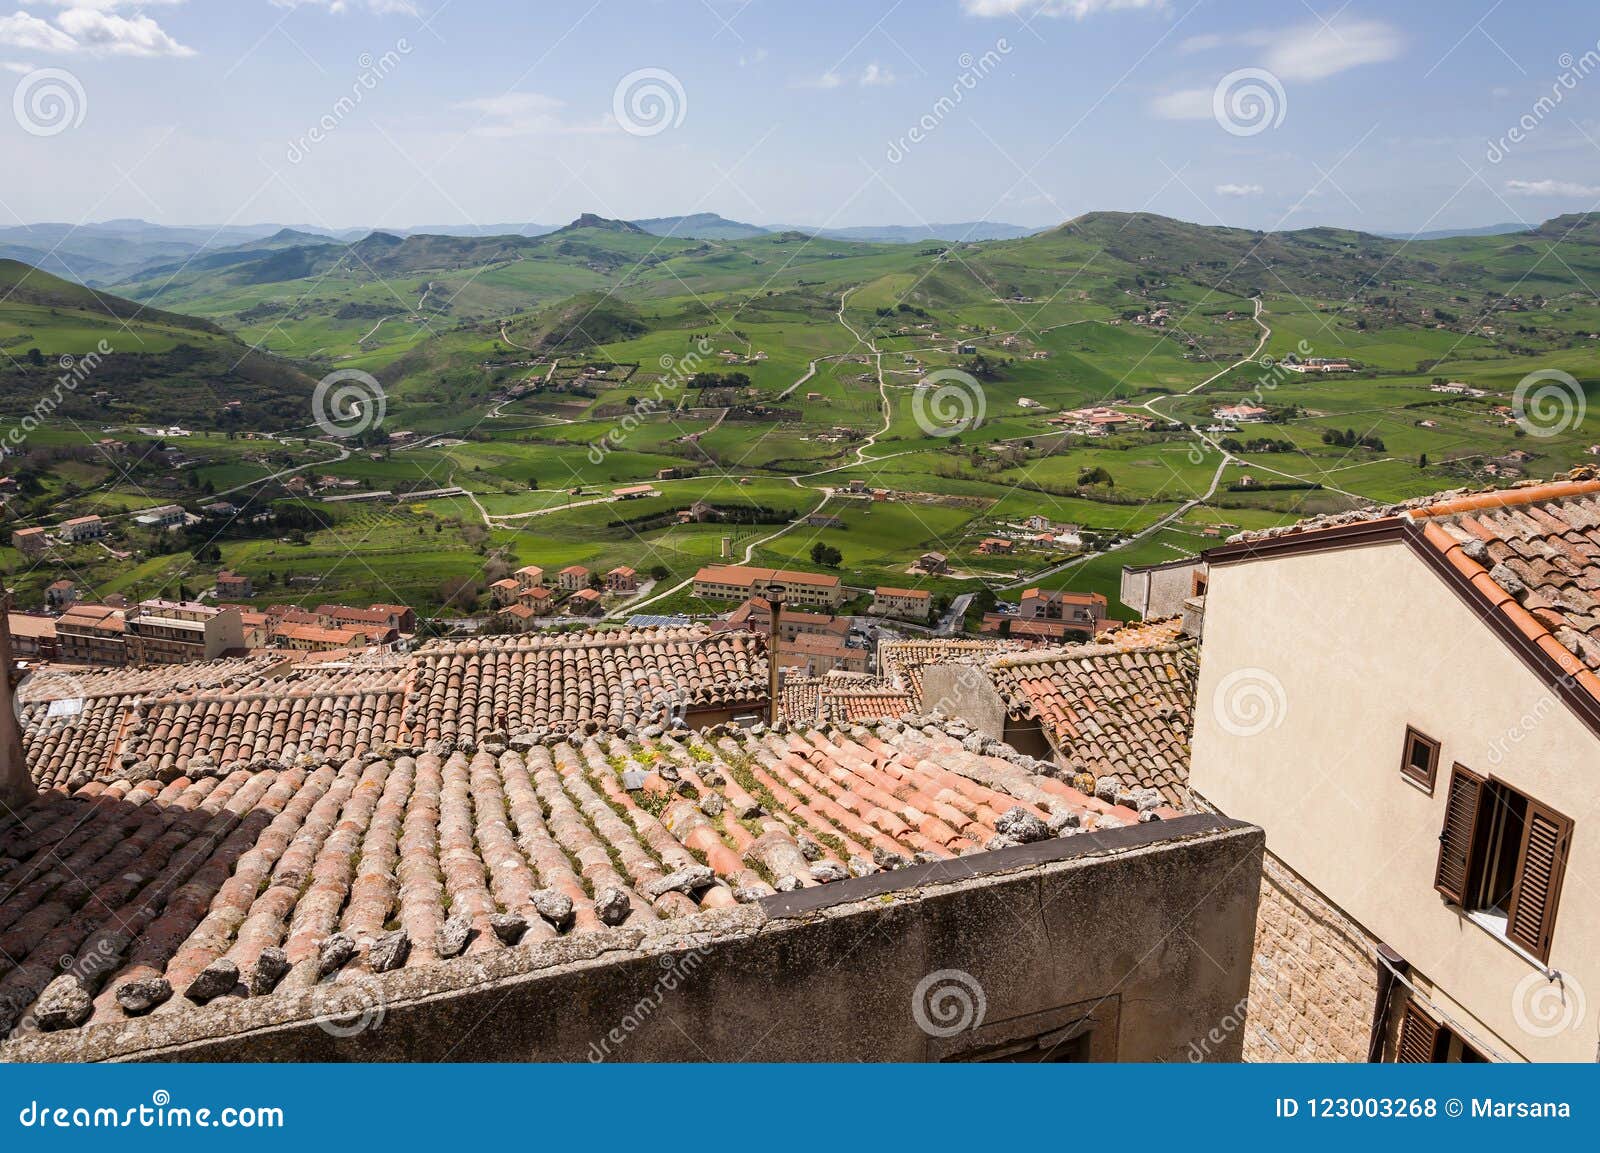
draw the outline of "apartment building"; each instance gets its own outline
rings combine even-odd
[[[916,621],[927,621],[932,611],[932,597],[928,591],[880,586],[875,589],[872,613]]]
[[[126,639],[129,663],[138,664],[172,664],[215,659],[226,652],[245,648],[241,614],[237,608],[220,608],[195,602],[181,602],[153,599],[142,602],[126,616]]]
[[[126,623],[122,612],[104,605],[79,603],[69,607],[56,621],[58,659],[67,664],[121,666],[128,663],[126,640]]]
[[[837,576],[812,572],[744,566],[710,566],[699,569],[694,580],[694,595],[709,599],[741,600],[763,595],[776,585],[783,587],[785,604],[790,605],[837,609],[844,599],[843,586]]]

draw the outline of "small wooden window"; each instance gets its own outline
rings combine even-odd
[[[1440,743],[1408,725],[1406,733],[1401,771],[1404,776],[1431,794],[1435,785],[1440,748]]]
[[[1402,1019],[1395,1059],[1400,1063],[1432,1063],[1438,1059],[1439,1039],[1442,1027],[1414,1001],[1407,1001]]]
[[[1480,1063],[1487,1059],[1446,1025],[1437,1021],[1415,1001],[1407,1001],[1402,1019],[1395,1055],[1396,1063]]]

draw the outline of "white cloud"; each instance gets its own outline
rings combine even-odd
[[[962,0],[962,9],[970,15],[985,17],[1020,15],[1031,13],[1055,17],[1068,16],[1081,20],[1103,11],[1164,9],[1168,0]]]
[[[55,53],[155,57],[183,57],[195,55],[193,50],[183,45],[162,29],[155,19],[141,12],[128,16],[116,15],[115,9],[132,5],[131,0],[44,0],[62,10],[53,23],[20,11],[9,17],[0,17],[0,45]],[[155,4],[175,4],[182,0],[154,0]]]
[[[472,99],[454,104],[457,109],[478,113],[482,121],[470,130],[475,136],[500,138],[535,135],[575,134],[608,131],[613,125],[604,118],[586,123],[569,122],[563,119],[562,112],[566,105],[564,101],[544,94],[512,92],[496,96]]]
[[[801,88],[811,88],[827,90],[836,89],[843,86],[846,80],[837,72],[830,71],[815,77],[801,80],[794,82],[793,86]]]
[[[1405,42],[1398,30],[1384,21],[1336,17],[1328,22],[1310,22],[1278,34],[1263,36],[1267,49],[1263,65],[1284,81],[1324,79],[1362,65],[1392,60],[1401,53]]]
[[[10,17],[0,17],[0,44],[25,49],[50,52],[71,52],[77,50],[78,45],[71,37],[46,21],[19,11]]]
[[[24,62],[6,61],[0,61],[0,70],[14,74],[23,75],[35,70],[33,65]]]
[[[878,87],[891,85],[896,81],[893,73],[876,62],[871,62],[865,68],[858,83],[866,87]]]
[[[178,42],[160,27],[154,19],[143,13],[125,17],[99,10],[83,8],[68,8],[58,18],[58,24],[83,50],[97,54],[143,56],[185,57],[194,55],[194,51]]]
[[[1193,88],[1178,90],[1160,95],[1150,102],[1150,111],[1159,118],[1174,120],[1204,120],[1213,118],[1213,88]]]
[[[1259,184],[1225,183],[1215,186],[1215,192],[1222,196],[1240,198],[1261,195],[1265,189]]]
[[[1506,182],[1507,194],[1527,196],[1600,197],[1600,187],[1582,184],[1572,181],[1549,179],[1530,181],[1513,179]]]
[[[394,14],[421,15],[413,0],[269,0],[274,7],[293,9],[304,7],[322,7],[334,14],[342,14],[355,10],[366,10],[379,15]]]

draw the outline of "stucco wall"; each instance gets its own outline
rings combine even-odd
[[[1599,1013],[1579,1014],[1576,996],[1549,982],[1535,963],[1443,901],[1433,886],[1448,774],[1453,761],[1502,780],[1573,818],[1575,827],[1549,964],[1594,998],[1600,996],[1600,818],[1595,777],[1600,741],[1419,557],[1398,542],[1210,567],[1190,785],[1217,810],[1265,827],[1269,850],[1468,1013],[1500,1057],[1594,1061]],[[1438,785],[1431,796],[1401,777],[1399,767],[1407,724],[1442,742]]]
[[[357,1030],[321,1027],[312,1017],[338,1007],[331,986],[8,1043],[0,1056],[12,1060],[158,1059],[239,1060],[644,1060],[956,1060],[973,1049],[1082,1027],[1092,1033],[1091,1055],[1130,1061],[1186,1060],[1210,1032],[1220,1037],[1203,1052],[1210,1060],[1238,1060],[1242,1036],[1217,1028],[1245,997],[1260,875],[1262,832],[1241,824],[1200,815],[1056,840],[801,891],[696,919],[695,930],[599,931],[364,980],[380,1018]],[[978,1028],[960,1029],[963,987],[970,1016]]]

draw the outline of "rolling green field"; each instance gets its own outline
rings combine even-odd
[[[1595,460],[1600,305],[1583,284],[1600,276],[1600,220],[1569,216],[1522,234],[1400,243],[1333,229],[1261,234],[1104,212],[1025,239],[968,244],[860,244],[788,233],[736,239],[661,238],[593,217],[539,238],[370,237],[349,247],[321,241],[147,271],[106,296],[10,265],[0,310],[0,346],[10,357],[0,418],[12,529],[94,511],[113,520],[111,549],[81,547],[34,561],[6,548],[0,557],[25,607],[64,574],[95,595],[206,590],[220,566],[251,574],[259,603],[400,600],[426,612],[483,612],[486,584],[523,564],[633,567],[662,577],[643,598],[651,611],[708,611],[682,585],[729,544],[735,561],[811,568],[814,545],[837,549],[846,585],[915,584],[941,595],[990,587],[1004,597],[1028,582],[1117,594],[1121,566],[1194,554],[1228,532],[1461,487],[1545,478]],[[318,376],[349,367],[375,375],[385,395],[383,423],[345,440],[321,432],[311,392]],[[120,358],[30,428],[23,418],[69,357],[114,337]],[[1051,423],[1063,411],[1100,404],[1149,419],[1149,429],[1089,438]],[[223,498],[240,511],[160,535],[131,524],[136,510],[174,501],[192,510]],[[986,536],[1024,537],[1031,516],[1078,528],[1087,551],[1021,539],[1011,556],[979,552]],[[1519,383],[1546,369],[1577,379],[1536,421],[1516,407]],[[932,581],[908,571],[923,551],[946,552],[956,576]],[[1267,409],[1267,421],[1221,428],[1213,410],[1246,402]],[[1283,358],[1348,360],[1353,371],[1324,375],[1287,372]],[[612,488],[649,482],[658,495],[617,502]],[[176,423],[196,432],[184,438],[139,432]],[[1452,381],[1483,395],[1437,392]]]

